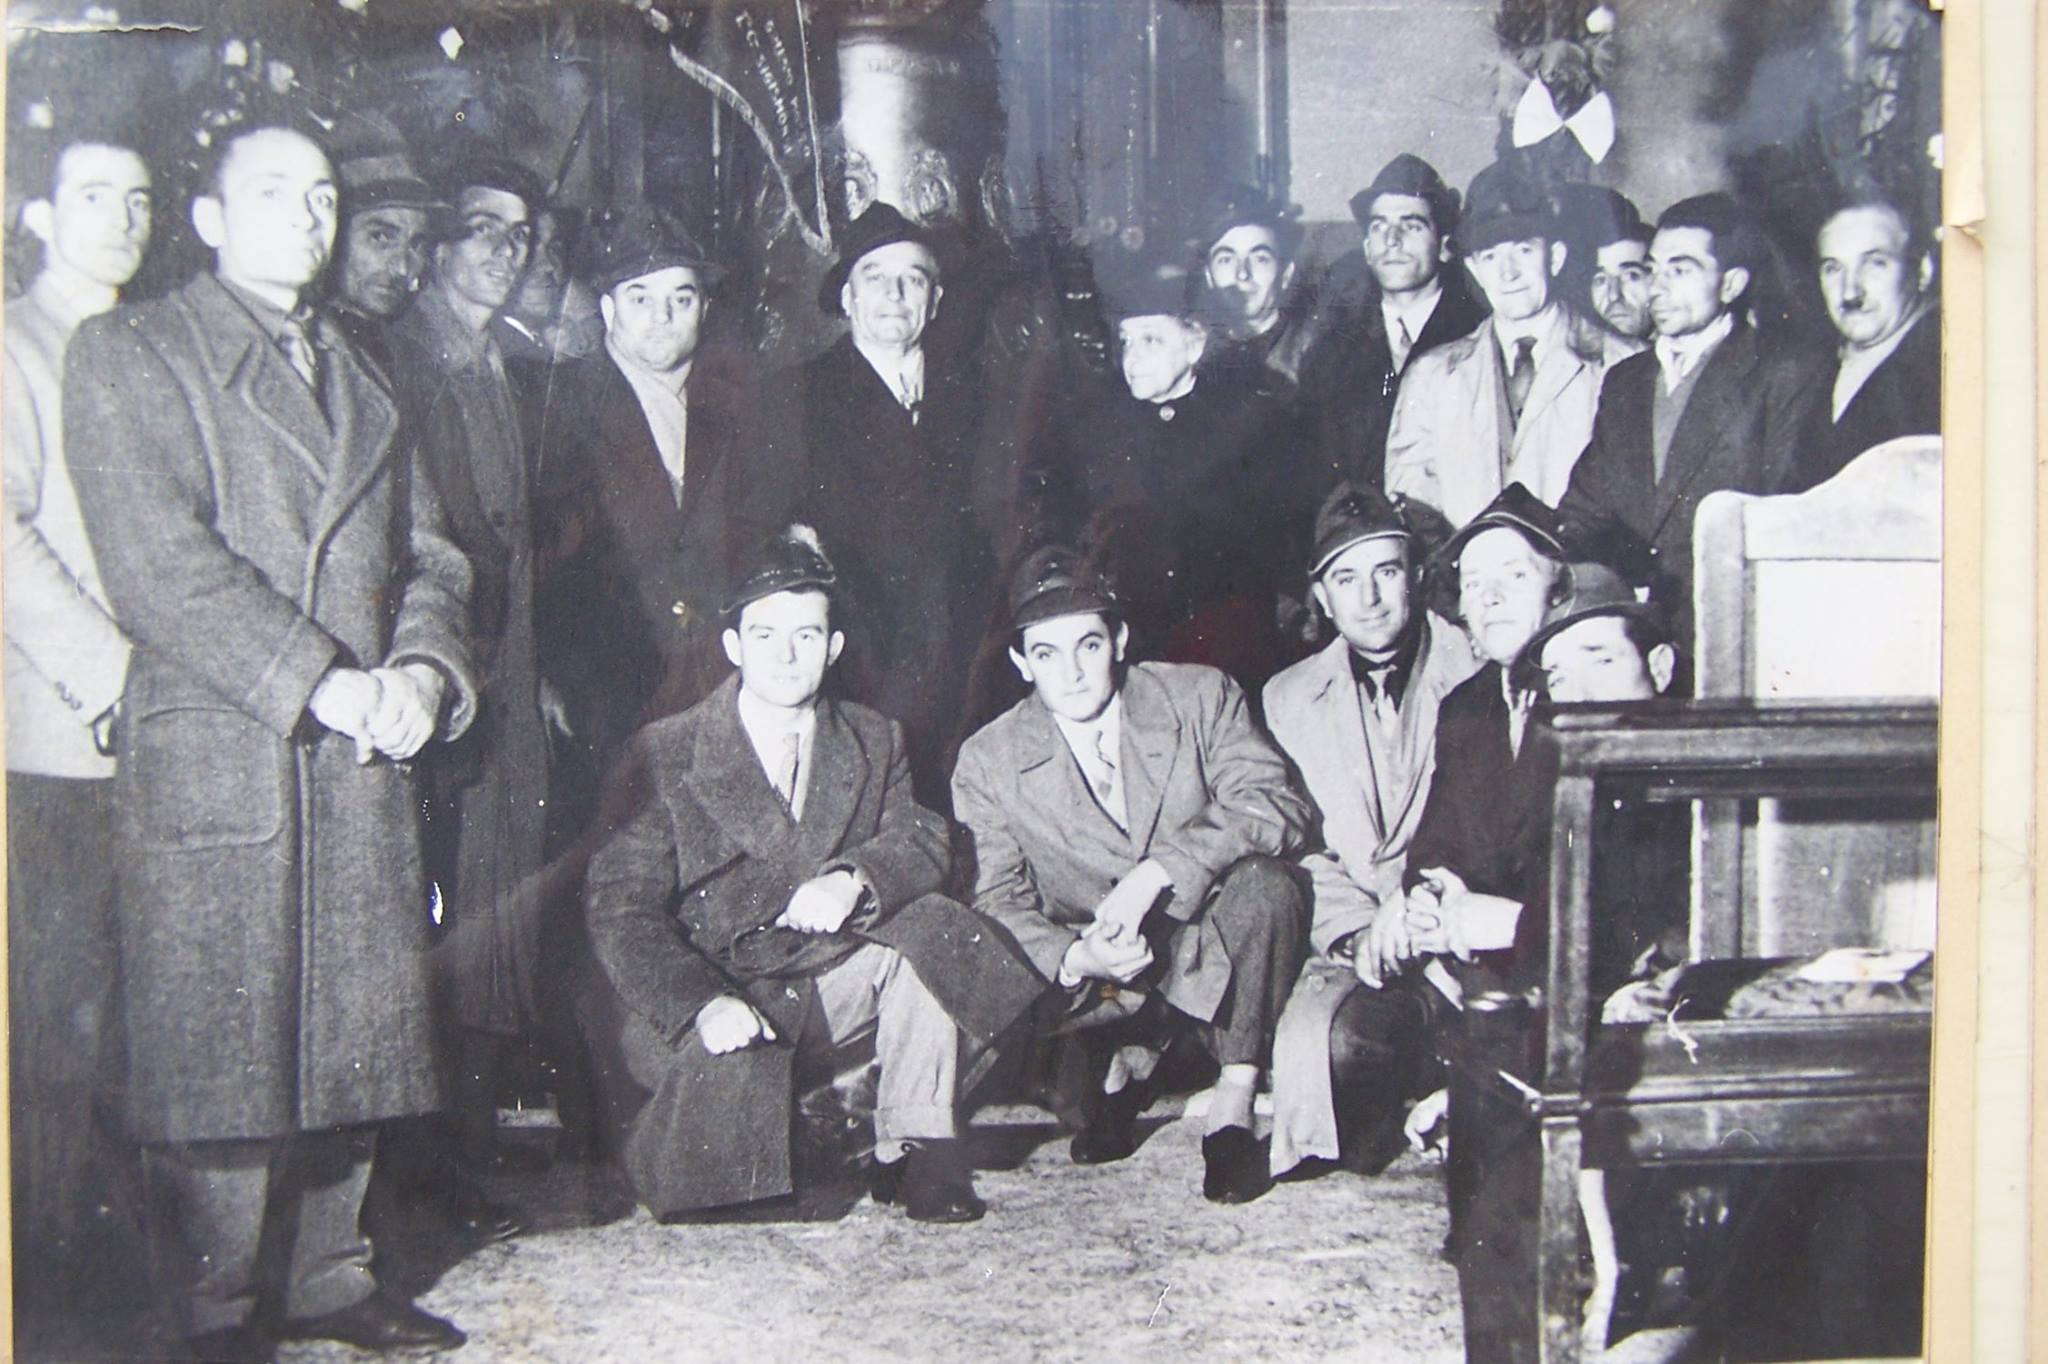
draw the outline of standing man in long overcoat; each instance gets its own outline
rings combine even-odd
[[[109,598],[135,645],[118,736],[119,903],[131,1078],[128,1115],[162,1219],[151,1229],[167,1271],[189,1249],[191,1277],[177,1285],[196,1355],[209,1360],[271,1359],[259,1245],[284,1253],[283,1332],[382,1349],[460,1345],[461,1332],[376,1285],[358,1219],[377,1122],[439,1105],[425,953],[430,919],[411,760],[429,738],[459,736],[473,717],[476,690],[461,627],[470,576],[403,436],[397,404],[338,329],[299,301],[329,259],[337,220],[333,170],[317,144],[287,127],[257,127],[230,137],[191,217],[217,264],[168,297],[86,323],[68,355],[64,413],[79,498]]]
[[[421,460],[443,498],[451,534],[472,564],[475,580],[470,621],[482,690],[475,728],[437,762],[429,847],[430,871],[448,902],[447,973],[458,1076],[454,1098],[464,1158],[487,1169],[503,1159],[496,1143],[496,1090],[504,1046],[527,1033],[535,1019],[542,897],[537,876],[544,842],[549,755],[534,625],[533,453],[529,433],[492,323],[516,290],[531,244],[530,206],[542,193],[534,177],[517,163],[482,158],[462,165],[443,185],[455,219],[434,252],[432,277],[414,305],[389,329],[398,390],[418,428]]]

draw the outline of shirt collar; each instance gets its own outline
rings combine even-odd
[[[1534,355],[1539,361],[1549,353],[1552,341],[1558,330],[1562,314],[1561,306],[1554,299],[1535,315],[1518,321],[1509,321],[1495,314],[1490,321],[1504,355],[1511,358],[1517,341],[1524,337],[1535,341]]]
[[[118,290],[110,298],[97,286],[89,286],[70,280],[57,271],[44,270],[30,287],[29,293],[33,300],[58,323],[66,336],[74,333],[84,320],[109,310],[118,300]]]
[[[1108,751],[1115,752],[1121,738],[1121,692],[1119,691],[1100,715],[1088,722],[1072,721],[1053,712],[1054,722],[1071,749],[1077,749],[1092,744],[1093,736],[1099,732],[1103,735]]]
[[[254,319],[264,334],[274,342],[282,340],[285,324],[296,317],[311,335],[309,322],[310,310],[302,307],[289,315],[267,300],[222,276],[216,276],[224,288]]]
[[[855,339],[853,343],[856,350],[868,363],[894,394],[900,396],[907,390],[914,401],[921,401],[923,396],[925,369],[924,353],[920,345],[900,354],[872,349]]]
[[[1375,663],[1352,649],[1346,650],[1353,679],[1372,696],[1381,684],[1373,679],[1372,673],[1383,674],[1385,690],[1397,709],[1402,705],[1406,689],[1421,651],[1427,630],[1427,620],[1419,613],[1388,661]]]
[[[605,341],[605,350],[624,375],[637,386],[644,384],[657,388],[682,401],[694,360],[687,360],[675,371],[666,373],[654,370],[625,355],[613,342],[608,332]]]
[[[794,733],[806,739],[815,728],[817,715],[817,702],[794,711],[766,704],[753,696],[742,684],[737,690],[737,708],[742,726],[757,748],[765,747],[765,741],[780,738],[783,734]]]
[[[1667,393],[1674,390],[1681,381],[1698,371],[1712,350],[1732,333],[1735,323],[1735,315],[1728,311],[1699,331],[1684,336],[1672,337],[1658,336],[1654,345]]]
[[[1440,272],[1423,293],[1404,302],[1397,302],[1392,296],[1381,294],[1381,310],[1391,335],[1395,329],[1394,324],[1397,318],[1407,322],[1411,340],[1417,340],[1443,295],[1442,277]]]

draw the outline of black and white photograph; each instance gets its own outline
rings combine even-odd
[[[1919,1358],[1925,1351],[1943,607],[1943,6],[1896,0],[13,0],[7,5],[4,471],[6,996],[14,1360],[171,1361],[1278,1360],[1541,1364]]]

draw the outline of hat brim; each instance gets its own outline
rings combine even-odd
[[[1404,527],[1389,527],[1360,533],[1338,543],[1321,554],[1310,568],[1309,578],[1312,582],[1318,580],[1334,560],[1354,546],[1373,539],[1400,538],[1414,541],[1416,537],[1413,531]]]
[[[815,575],[801,575],[785,579],[763,578],[744,585],[720,607],[720,616],[729,622],[734,622],[747,605],[782,592],[819,591],[836,600],[840,587],[836,577],[828,578]]]
[[[1467,217],[1461,233],[1464,253],[1468,256],[1504,243],[1540,238],[1546,241],[1560,240],[1560,227],[1555,217],[1541,212],[1530,211],[1498,215],[1477,220]]]
[[[1516,657],[1512,666],[1516,670],[1540,667],[1542,651],[1548,642],[1567,630],[1585,621],[1610,616],[1636,619],[1664,634],[1669,635],[1669,626],[1654,608],[1643,602],[1608,602],[1575,611],[1544,626],[1535,633]]]
[[[1105,616],[1119,615],[1118,605],[1113,599],[1092,588],[1078,585],[1050,589],[1033,596],[1012,613],[1011,631],[1021,631],[1029,626],[1067,616],[1093,614]]]
[[[921,245],[938,261],[939,248],[927,232],[906,220],[902,226],[895,227],[871,242],[863,243],[856,254],[842,256],[834,261],[821,282],[818,297],[820,309],[829,315],[838,316],[841,312],[840,295],[854,267],[868,255],[887,246],[907,242]]]
[[[1457,531],[1435,554],[1434,563],[1447,567],[1455,564],[1463,549],[1471,540],[1490,529],[1502,528],[1517,531],[1534,546],[1556,561],[1565,562],[1568,557],[1563,545],[1553,533],[1514,513],[1497,508],[1482,513]]]
[[[628,265],[620,265],[599,273],[592,282],[598,294],[607,294],[623,284],[673,268],[687,268],[695,271],[703,288],[714,288],[724,277],[724,269],[716,263],[682,253],[671,253],[647,258]]]

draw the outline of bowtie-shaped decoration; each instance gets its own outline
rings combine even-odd
[[[1615,117],[1611,99],[1605,90],[1596,93],[1568,119],[1559,114],[1551,89],[1540,76],[1532,79],[1516,107],[1511,130],[1512,144],[1518,148],[1534,146],[1564,129],[1569,131],[1594,163],[1601,163],[1612,148],[1616,136]]]

